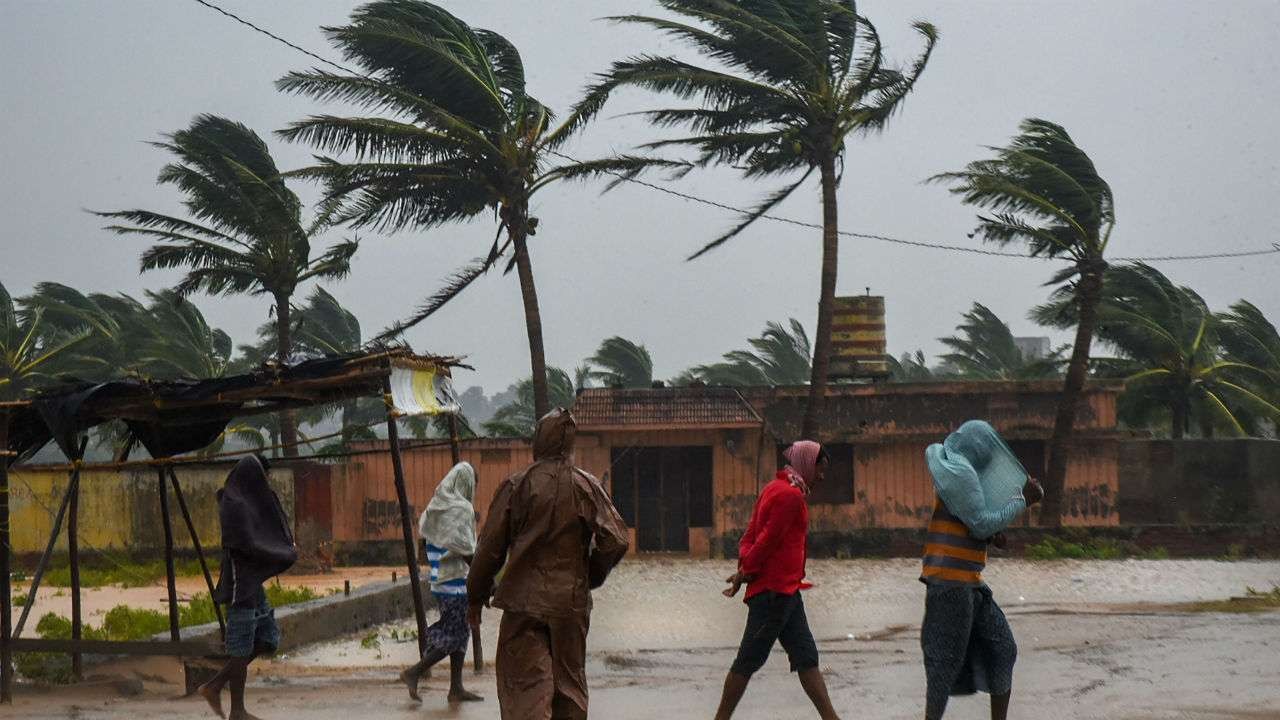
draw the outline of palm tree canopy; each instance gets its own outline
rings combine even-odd
[[[532,378],[525,378],[516,385],[516,399],[498,409],[493,418],[483,424],[486,433],[494,437],[531,437],[538,419],[535,415]],[[549,367],[547,376],[551,406],[570,408],[574,403],[576,396],[573,378],[564,370],[554,367]]]
[[[346,277],[358,241],[340,242],[315,258],[311,256],[310,238],[329,223],[324,213],[310,226],[302,225],[301,202],[285,183],[265,143],[255,132],[238,122],[211,115],[199,115],[188,128],[168,135],[166,141],[153,144],[174,155],[174,161],[162,169],[157,182],[176,186],[182,194],[190,220],[141,209],[97,213],[119,222],[106,228],[120,234],[141,236],[160,241],[142,254],[141,270],[183,268],[187,273],[174,289],[183,296],[199,291],[211,294],[265,293],[287,296],[308,279]]]
[[[943,376],[939,373],[935,373],[929,366],[923,351],[918,349],[913,353],[903,353],[900,359],[888,354],[887,358],[890,369],[890,377],[893,382],[917,382],[934,380]]]
[[[20,315],[26,322],[41,317],[41,333],[50,337],[63,336],[84,331],[89,336],[77,346],[76,352],[64,358],[64,370],[78,378],[87,381],[103,381],[115,379],[139,371],[141,356],[138,351],[146,337],[147,309],[142,303],[127,294],[111,295],[96,293],[86,294],[74,288],[54,282],[37,283],[31,294],[19,299]]]
[[[1047,358],[1027,358],[1020,350],[1008,325],[986,306],[976,302],[970,310],[963,315],[963,321],[956,329],[957,335],[938,339],[952,351],[941,356],[942,360],[958,374],[964,377],[992,380],[1017,380],[1055,377],[1061,362],[1062,349],[1055,350]]]
[[[43,325],[43,310],[22,314],[4,285],[0,282],[0,399],[13,400],[58,381],[70,368],[69,363],[93,332],[87,327],[68,332],[51,331]]]
[[[843,154],[845,137],[852,133],[873,133],[882,130],[916,84],[939,37],[936,28],[922,21],[912,25],[925,41],[924,50],[908,68],[887,65],[878,31],[868,19],[858,14],[854,0],[658,0],[662,7],[680,17],[681,21],[640,15],[615,16],[614,21],[646,26],[689,43],[712,63],[700,66],[667,56],[641,55],[614,63],[568,118],[568,125],[582,124],[599,112],[612,92],[621,87],[637,87],[699,104],[658,109],[641,113],[657,126],[685,128],[689,135],[650,143],[648,149],[679,147],[695,150],[698,165],[725,164],[741,169],[747,178],[806,171],[799,181],[770,195],[738,224],[692,256],[696,257],[732,238],[789,196],[825,158]]]
[[[299,349],[314,355],[340,355],[358,351],[362,346],[361,326],[357,317],[341,305],[334,296],[318,285],[312,292],[306,305],[298,309],[293,316],[296,322],[294,337]]]
[[[990,215],[980,215],[976,234],[986,241],[1004,245],[1017,242],[1027,243],[1032,255],[1053,257],[1067,256],[1077,260],[1101,257],[1115,221],[1113,199],[1110,187],[1100,176],[1088,155],[1078,147],[1064,128],[1047,120],[1027,119],[1020,124],[1020,132],[1005,148],[990,148],[995,154],[993,158],[972,162],[963,171],[939,174],[929,180],[949,184],[952,193],[962,196],[965,202],[991,211]]]
[[[621,337],[615,336],[604,341],[588,362],[592,369],[588,371],[587,378],[599,382],[606,387],[639,388],[647,388],[653,384],[653,361],[647,349],[643,346]]]
[[[1280,333],[1272,322],[1268,320],[1258,307],[1248,301],[1242,300],[1231,306],[1230,312],[1220,315],[1219,335],[1224,352],[1231,359],[1263,369],[1270,374],[1280,392]]]
[[[393,335],[431,315],[505,257],[511,246],[502,233],[515,223],[532,235],[538,220],[520,216],[532,194],[558,180],[595,177],[605,173],[633,174],[643,165],[638,159],[618,158],[579,163],[557,162],[554,151],[580,127],[554,126],[552,112],[526,90],[524,63],[516,47],[496,32],[472,27],[442,8],[421,0],[376,0],[354,10],[349,25],[325,28],[326,35],[361,73],[291,72],[276,83],[281,91],[355,105],[373,116],[315,115],[289,125],[279,133],[285,140],[308,143],[326,154],[313,166],[291,174],[323,182],[334,220],[389,231],[411,228],[425,229],[472,218],[487,211],[496,211],[501,225],[488,252],[449,278],[443,288],[426,300],[413,318],[396,326],[386,334]],[[350,154],[352,162],[339,161],[338,154]]]
[[[722,362],[696,366],[675,382],[682,385],[696,379],[711,385],[738,386],[787,386],[802,385],[809,380],[812,352],[809,338],[802,324],[793,318],[785,325],[771,320],[759,337],[747,339],[751,349],[736,350],[726,353]]]
[[[1099,360],[1101,372],[1127,378],[1126,394],[1122,397],[1122,410],[1127,421],[1136,425],[1150,424],[1153,417],[1164,417],[1169,408],[1186,407],[1188,424],[1193,417],[1206,427],[1221,426],[1236,434],[1247,434],[1248,419],[1259,417],[1280,418],[1280,407],[1257,388],[1269,378],[1265,369],[1240,359],[1224,358],[1220,344],[1225,322],[1215,316],[1200,296],[1190,289],[1176,285],[1155,268],[1140,262],[1112,267],[1105,273],[1097,334],[1099,339],[1116,353],[1116,358]],[[1061,288],[1052,295],[1050,302],[1033,310],[1033,317],[1044,324],[1068,328],[1078,313],[1070,288]]]
[[[157,378],[217,378],[227,374],[233,350],[232,338],[221,329],[211,327],[198,307],[174,291],[166,290],[158,292],[147,291],[146,337],[139,349],[141,367],[146,375]]]

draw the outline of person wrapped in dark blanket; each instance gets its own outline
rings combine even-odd
[[[221,718],[221,690],[230,683],[232,706],[230,720],[248,720],[252,717],[244,708],[244,688],[248,666],[256,656],[274,654],[280,643],[280,633],[263,584],[291,568],[297,562],[297,549],[288,519],[279,498],[268,483],[268,460],[259,456],[248,456],[238,462],[217,494],[222,543],[221,575],[213,596],[215,602],[227,605],[226,652],[230,659],[221,671],[198,690]]]

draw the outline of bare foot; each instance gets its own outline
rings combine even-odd
[[[418,673],[414,672],[414,668],[410,668],[405,670],[400,674],[399,679],[407,686],[410,697],[415,701],[421,702],[421,698],[418,692],[418,685],[420,677]]]
[[[457,692],[450,692],[448,696],[448,701],[451,703],[474,702],[484,701],[483,697],[465,690],[462,690]]]
[[[221,704],[221,688],[216,689],[206,684],[198,687],[197,691],[206,701],[216,715],[220,718],[226,717]]]

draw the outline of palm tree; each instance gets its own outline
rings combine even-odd
[[[811,345],[803,325],[793,317],[787,326],[771,321],[759,337],[748,339],[750,350],[737,350],[726,353],[722,362],[697,366],[686,372],[685,376],[672,382],[684,384],[696,379],[711,385],[736,386],[777,386],[802,385],[811,375]]]
[[[43,311],[37,310],[22,318],[6,288],[0,282],[0,400],[14,400],[19,399],[42,387],[55,383],[65,373],[69,362],[91,336],[92,332],[88,327],[69,333],[50,333],[43,325]]]
[[[1272,404],[1280,405],[1280,334],[1275,325],[1266,318],[1259,308],[1247,301],[1242,300],[1231,306],[1230,311],[1219,316],[1219,334],[1221,346],[1226,359],[1261,369],[1266,373],[1266,378],[1260,381],[1257,377],[1242,379],[1246,384]],[[1260,420],[1245,412],[1246,423],[1253,435],[1275,434],[1277,424],[1274,420],[1264,427]]]
[[[361,324],[354,314],[342,306],[332,294],[317,285],[309,297],[306,305],[298,310],[294,335],[300,349],[312,355],[335,356],[358,352],[363,346]],[[338,443],[322,448],[321,452],[348,450],[352,441],[377,439],[371,425],[385,419],[385,407],[382,401],[369,398],[355,398],[343,402],[341,406],[342,437]]]
[[[581,126],[580,122],[553,126],[551,111],[527,92],[522,57],[508,40],[492,31],[473,28],[438,6],[419,0],[376,0],[355,10],[349,25],[324,29],[333,42],[361,74],[336,74],[317,70],[291,73],[276,83],[281,90],[325,101],[344,101],[379,114],[375,116],[311,116],[279,132],[286,140],[307,142],[328,153],[352,153],[352,163],[325,157],[316,165],[293,174],[323,182],[340,221],[386,230],[428,229],[496,212],[498,231],[485,256],[458,271],[410,317],[389,329],[383,337],[392,337],[427,318],[512,252],[505,271],[517,270],[521,288],[532,369],[534,406],[539,415],[549,409],[541,317],[528,242],[538,228],[538,218],[530,215],[530,200],[539,191],[561,180],[637,171],[641,161],[625,158],[561,164],[558,150]]]
[[[690,136],[649,143],[646,148],[685,147],[698,152],[697,165],[730,165],[752,179],[800,172],[799,179],[767,197],[738,223],[690,257],[697,258],[731,239],[786,199],[817,170],[820,176],[823,217],[821,286],[809,396],[802,431],[804,437],[815,437],[828,379],[839,245],[837,191],[842,177],[846,137],[881,132],[918,82],[939,36],[933,25],[919,21],[912,26],[924,39],[925,49],[908,69],[887,66],[875,25],[857,13],[854,0],[659,0],[660,6],[692,23],[631,14],[613,20],[647,26],[688,42],[713,65],[694,65],[671,57],[639,56],[615,63],[570,117],[584,120],[599,111],[610,93],[619,87],[636,87],[700,102],[700,106],[657,109],[644,113],[657,127],[688,127]]]
[[[1241,416],[1280,418],[1280,407],[1254,390],[1270,384],[1267,371],[1250,363],[1223,358],[1219,343],[1225,322],[1216,318],[1202,298],[1189,288],[1177,286],[1152,266],[1140,263],[1110,267],[1104,277],[1102,297],[1098,307],[1097,339],[1116,351],[1117,358],[1095,359],[1100,373],[1127,378],[1121,405],[1122,416],[1130,425],[1147,426],[1157,419],[1169,422],[1171,437],[1181,439],[1195,426],[1203,437],[1211,437],[1218,427],[1237,435],[1248,434]],[[1070,289],[1059,289],[1048,303],[1032,312],[1037,319],[1056,327],[1070,327],[1077,314]]]
[[[286,364],[292,351],[290,301],[297,288],[310,280],[339,279],[349,274],[351,259],[357,249],[356,239],[337,243],[313,258],[310,240],[329,225],[329,212],[322,212],[309,226],[302,222],[302,202],[286,184],[262,139],[245,125],[220,117],[200,114],[187,129],[173,133],[157,146],[173,154],[177,160],[162,169],[157,182],[175,185],[182,192],[189,219],[138,209],[98,214],[125,223],[107,226],[119,234],[139,235],[161,241],[142,254],[141,271],[183,268],[188,272],[174,289],[180,297],[199,291],[215,295],[262,294],[272,296],[277,331],[276,360]],[[296,455],[296,425],[290,413],[284,413],[279,422],[286,455]]]
[[[1045,358],[1027,358],[1018,347],[1009,326],[984,305],[975,302],[971,310],[965,314],[955,336],[938,339],[952,351],[940,357],[957,374],[963,377],[988,380],[1022,380],[1058,377],[1062,354],[1066,348],[1054,350]]]
[[[141,355],[139,350],[146,333],[148,311],[144,305],[128,294],[110,295],[98,293],[85,294],[78,290],[58,283],[42,282],[36,285],[31,294],[18,299],[20,317],[27,322],[38,314],[41,318],[42,333],[57,337],[88,330],[91,334],[77,349],[76,353],[66,359],[65,370],[79,379],[89,381],[107,381],[138,372]]]
[[[1078,308],[1076,335],[1050,442],[1042,521],[1051,526],[1060,526],[1066,473],[1067,449],[1088,372],[1090,351],[1106,265],[1104,257],[1115,221],[1111,188],[1098,174],[1092,161],[1060,125],[1037,119],[1023,120],[1019,133],[1006,148],[991,148],[995,157],[970,163],[963,171],[940,174],[930,180],[944,182],[968,204],[991,211],[989,215],[980,215],[975,235],[998,244],[1024,243],[1032,256],[1071,259],[1072,265],[1052,279],[1050,284],[1069,283],[1071,298]]]
[[[219,378],[227,374],[233,350],[233,343],[229,335],[220,329],[211,327],[201,311],[191,302],[171,289],[158,292],[146,291],[145,295],[149,300],[145,322],[146,337],[142,340],[138,349],[140,366],[146,376],[162,379]]]
[[[531,437],[538,418],[534,397],[534,384],[527,378],[520,381],[515,387],[516,399],[498,409],[492,419],[482,425],[487,433],[494,437]],[[573,405],[576,395],[573,379],[563,369],[552,367],[548,369],[547,384],[550,391],[550,400],[555,406],[568,408]]]
[[[928,366],[927,360],[922,350],[917,349],[914,353],[905,353],[898,359],[889,354],[887,358],[890,368],[890,377],[892,382],[918,382],[935,380],[945,376],[940,371],[936,371]]]
[[[645,347],[621,337],[616,336],[603,341],[595,355],[588,359],[588,364],[591,368],[586,372],[586,378],[599,382],[606,387],[635,388],[649,388],[653,382],[653,362],[649,352]]]

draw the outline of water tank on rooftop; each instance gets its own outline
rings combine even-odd
[[[884,297],[880,296],[863,295],[857,296],[836,297],[832,330],[832,353],[828,377],[833,380],[847,379],[885,378],[890,374],[886,354],[885,315]]]

